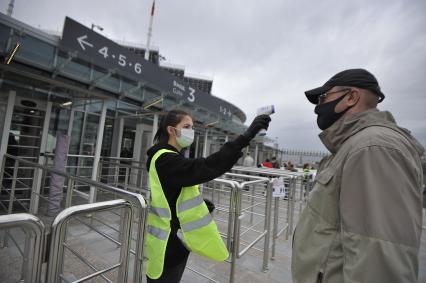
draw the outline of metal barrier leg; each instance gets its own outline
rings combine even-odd
[[[3,187],[3,183],[5,168],[6,157],[3,157],[2,160],[1,168],[0,173],[0,194],[1,196],[1,192]]]
[[[224,185],[222,184],[221,183],[220,188],[217,195],[217,204],[220,205],[221,194],[223,193],[224,189]]]
[[[300,194],[299,199],[300,197],[299,213],[301,213],[303,206],[303,197],[304,185],[305,184],[301,183],[300,190]]]
[[[124,232],[123,239],[121,247],[120,258],[121,265],[119,271],[118,278],[119,282],[125,282],[128,276],[128,259],[130,251],[131,243],[131,238],[133,218],[132,210],[127,210],[129,209],[122,208],[121,211],[123,216],[124,213],[124,220],[119,222],[124,222],[124,224],[121,230],[122,231]]]
[[[70,207],[72,204],[73,190],[74,184],[74,180],[70,178],[69,177],[67,184],[66,205],[65,203],[65,207],[67,208]]]
[[[10,197],[8,209],[8,214],[12,214],[14,199],[15,192],[16,186],[17,170],[18,172],[19,161],[17,160],[15,160],[14,165],[13,177],[12,181],[12,185],[10,195]],[[3,247],[8,247],[9,230],[7,229],[6,228],[4,235],[3,243]]]
[[[130,180],[129,172],[130,172],[128,167],[126,167],[125,170],[125,181],[124,179],[125,190],[128,190],[129,178]]]
[[[24,252],[23,257],[21,275],[21,280],[25,282],[26,282],[27,277],[29,276],[27,273],[27,267],[29,263],[29,257],[31,245],[30,237],[29,233],[24,230],[25,236]],[[33,280],[36,278],[32,278]]]
[[[271,218],[272,198],[272,182],[269,182],[267,187],[266,198],[265,219],[265,229],[266,231],[264,243],[264,249],[263,268],[263,272],[265,272],[268,270],[269,256],[270,231]]]
[[[238,256],[239,236],[239,226],[240,202],[239,200],[241,196],[241,188],[236,184],[235,192],[233,198],[234,211],[233,216],[233,226],[232,245],[231,262],[230,283],[234,283],[235,281],[235,277],[236,261]]]
[[[125,238],[127,232],[126,229],[126,223],[122,222],[124,221],[119,221],[119,228],[118,226],[119,233],[118,242],[121,243],[122,243],[124,238]],[[121,209],[119,214],[122,215],[123,215],[124,211],[124,209]],[[117,248],[121,247],[120,246],[120,244],[117,244]]]
[[[279,208],[279,197],[275,197],[274,200],[274,217],[273,230],[272,247],[271,260],[274,260],[275,256],[275,252],[276,240],[278,237],[278,226]]]
[[[228,222],[227,241],[227,248],[232,251],[233,241],[232,243],[233,236],[233,232],[234,216],[235,204],[234,206],[235,200],[235,195],[236,193],[234,189],[232,189],[230,195],[229,203]]]
[[[250,223],[251,225],[253,224],[253,220],[254,204],[254,197],[256,185],[254,185],[251,191],[251,207],[250,212],[251,210],[250,219]]]
[[[35,168],[34,169],[34,173],[33,184],[31,192],[30,203],[30,210],[31,214],[35,214],[34,215],[38,213],[39,201],[39,196],[42,184],[42,175],[43,173],[41,169]]]
[[[135,253],[134,268],[134,282],[142,282],[143,276],[142,272],[143,268],[143,264],[144,244],[143,240],[139,240],[141,241],[136,241]],[[137,235],[136,239],[144,239],[145,228],[147,215],[146,210],[139,209],[139,211],[137,211],[139,218],[137,229]]]
[[[213,186],[209,186],[211,189],[211,200],[214,204],[215,200],[215,189],[214,184]]]
[[[296,190],[296,179],[293,179],[292,181],[291,198],[290,218],[289,229],[291,235],[293,232],[293,225],[294,211]]]
[[[120,166],[116,165],[115,170],[115,174],[114,179],[115,185],[117,188],[119,181],[119,177],[118,179],[119,171],[119,167]]]
[[[13,176],[12,185],[10,196],[10,198],[8,210],[8,214],[12,214],[14,200],[15,196],[16,184],[17,174],[19,163],[19,161],[17,160],[15,160]]]
[[[291,202],[290,204],[291,194],[291,182],[289,185],[289,191],[287,197],[287,205],[286,218],[287,222],[286,235],[286,240],[288,240],[289,239],[290,229],[289,230],[290,224],[290,217],[291,211],[290,213],[291,207]]]

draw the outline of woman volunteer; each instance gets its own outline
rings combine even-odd
[[[148,150],[147,169],[148,167],[151,194],[147,228],[145,254],[147,258],[147,266],[146,270],[148,282],[180,282],[190,251],[217,261],[223,261],[227,259],[229,254],[219,234],[216,224],[212,218],[198,188],[199,184],[215,179],[231,169],[242,155],[241,149],[247,146],[261,129],[267,129],[271,119],[266,114],[256,117],[245,133],[233,141],[225,143],[219,151],[205,158],[187,159],[181,153],[182,149],[190,146],[194,140],[193,119],[189,114],[180,110],[172,110],[162,117],[158,130],[155,136],[155,145]],[[182,233],[181,240],[178,236],[179,228]]]

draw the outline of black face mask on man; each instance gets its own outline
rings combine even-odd
[[[347,107],[344,111],[337,113],[335,112],[335,108],[336,106],[349,92],[332,101],[326,103],[320,104],[316,106],[314,112],[318,115],[317,120],[318,127],[322,130],[324,130],[328,128],[333,124],[349,110],[352,106]]]

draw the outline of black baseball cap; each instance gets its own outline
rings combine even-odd
[[[356,87],[369,90],[371,91],[380,97],[379,104],[386,96],[381,92],[380,87],[376,78],[371,73],[364,69],[349,69],[338,73],[328,80],[323,86],[306,91],[305,92],[306,97],[310,102],[314,104],[318,104],[319,96],[325,93],[335,86],[349,86]]]

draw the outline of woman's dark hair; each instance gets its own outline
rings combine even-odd
[[[170,126],[174,127],[181,122],[184,117],[184,116],[188,116],[192,118],[192,116],[188,113],[182,110],[179,110],[175,109],[177,110],[172,110],[164,114],[161,119],[159,125],[158,129],[154,137],[154,143],[156,144],[163,143],[167,143],[169,138],[169,135],[167,131],[167,127]]]

